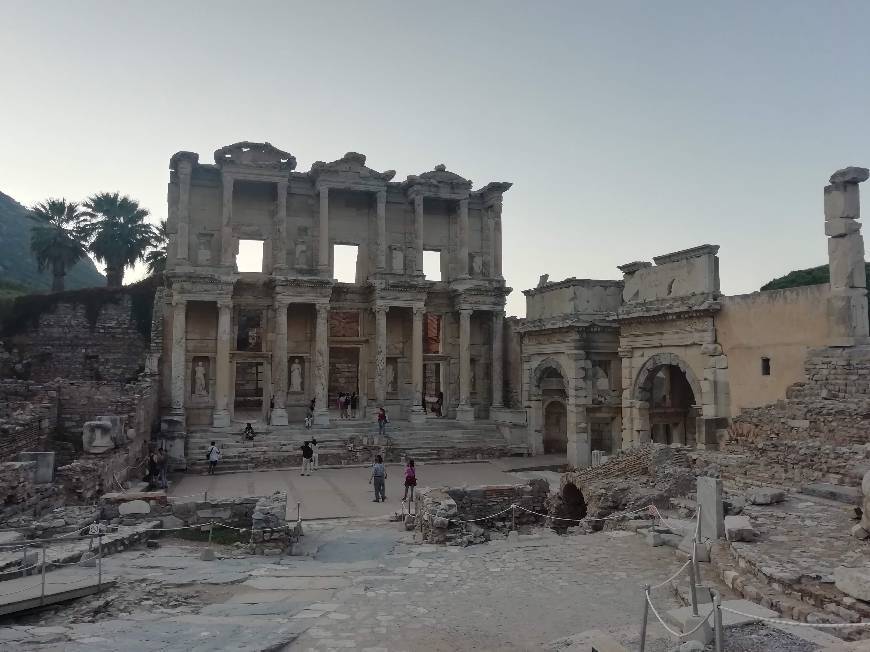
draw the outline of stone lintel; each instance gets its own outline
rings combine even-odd
[[[533,296],[564,288],[573,287],[624,287],[624,280],[598,279],[580,279],[573,277],[568,278],[557,282],[549,282],[544,285],[521,291],[526,296]],[[648,262],[643,266],[649,266]]]
[[[654,257],[653,260],[657,266],[680,261],[692,258],[710,255],[715,256],[720,248],[719,245],[704,244],[695,247]]]
[[[645,261],[633,261],[616,267],[624,274],[628,275],[632,274],[639,270],[644,268],[651,267],[652,263]]]

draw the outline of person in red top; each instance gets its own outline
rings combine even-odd
[[[409,498],[409,489],[410,491],[410,500],[413,501],[414,488],[416,485],[416,479],[415,464],[413,459],[409,459],[406,466],[405,473],[405,482],[404,480],[405,492],[403,502]]]
[[[379,431],[379,435],[385,435],[385,427],[388,421],[387,415],[384,407],[379,407],[378,412],[377,419]]]

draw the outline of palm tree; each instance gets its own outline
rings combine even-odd
[[[165,219],[160,221],[155,230],[155,238],[152,245],[154,248],[147,253],[145,257],[149,275],[154,276],[158,275],[165,271],[168,253],[168,244],[167,221]]]
[[[68,270],[86,254],[80,227],[85,214],[76,202],[68,202],[64,199],[49,199],[33,206],[32,212],[40,223],[31,230],[31,249],[36,258],[39,272],[51,267],[52,275],[52,292],[64,291],[65,277]]]
[[[150,212],[143,208],[133,199],[115,192],[95,194],[85,202],[87,221],[83,224],[82,229],[89,242],[89,250],[96,258],[105,262],[108,287],[121,287],[125,269],[144,259],[147,250],[153,245],[156,235],[152,226],[144,221]]]

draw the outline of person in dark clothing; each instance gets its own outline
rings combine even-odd
[[[437,400],[435,406],[435,412],[438,417],[442,417],[443,403],[444,396],[443,392],[439,392]]]
[[[158,455],[154,449],[152,448],[149,453],[148,460],[148,491],[153,490],[157,485],[159,481],[159,460]]]
[[[301,447],[303,459],[302,476],[311,475],[311,471],[313,460],[313,450],[308,441],[305,441]]]
[[[353,392],[351,396],[350,403],[352,418],[355,419],[357,418],[357,414],[359,399],[357,392]]]
[[[244,438],[248,440],[253,440],[256,434],[250,422],[247,422],[243,434]]]
[[[377,455],[371,471],[370,484],[374,485],[375,497],[374,502],[386,501],[385,492],[385,482],[387,475],[383,459],[381,455]]]

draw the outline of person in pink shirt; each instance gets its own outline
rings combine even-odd
[[[413,459],[409,459],[406,466],[405,473],[405,478],[404,482],[405,490],[403,501],[407,500],[409,497],[409,488],[410,490],[410,500],[413,501],[414,488],[416,485],[416,477],[415,464]]]

